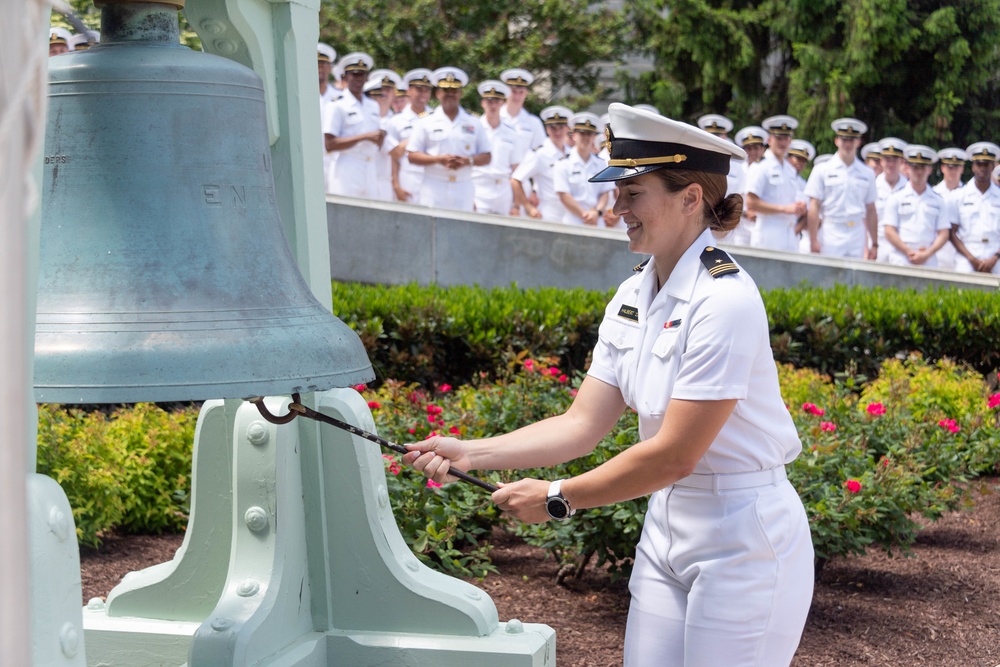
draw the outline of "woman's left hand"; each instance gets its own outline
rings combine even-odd
[[[547,496],[550,482],[542,480],[528,478],[501,485],[501,488],[492,494],[492,500],[500,509],[521,521],[528,524],[545,522],[551,519],[546,509]]]

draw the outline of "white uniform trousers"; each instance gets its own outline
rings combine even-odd
[[[471,178],[467,175],[463,178],[459,176],[451,176],[443,178],[425,172],[418,203],[431,208],[440,208],[470,211],[474,211],[474,187]],[[469,168],[465,168],[466,172],[470,172]]]
[[[481,176],[473,178],[475,194],[475,211],[482,213],[490,213],[502,215],[509,215],[513,205],[513,192],[509,178],[485,178]]]
[[[372,199],[377,199],[379,195],[379,183],[374,154],[370,153],[357,153],[349,151],[341,151],[333,165],[327,187],[329,194]]]
[[[712,490],[674,485],[652,494],[629,586],[632,597],[625,640],[624,667],[788,667],[797,649],[811,603],[814,580],[814,556],[806,514],[802,502],[779,468],[774,482],[749,488]],[[737,476],[702,475],[708,479]]]
[[[750,231],[750,247],[788,251],[793,252],[799,252],[798,241],[794,231],[795,217],[787,215],[772,215],[758,214],[757,219]]]
[[[423,168],[417,168],[407,167],[402,164],[408,162],[406,158],[402,158],[398,176],[400,187],[411,195],[407,203],[420,204],[420,193],[424,176]]]
[[[977,241],[967,241],[964,243],[967,249],[972,253],[974,257],[981,258],[988,257],[996,246],[991,243],[987,245]],[[961,255],[956,252],[954,269],[959,272],[968,273],[977,273],[965,256]],[[998,260],[991,272],[993,274],[1000,274],[1000,260]]]
[[[560,200],[544,200],[540,202],[538,209],[542,216],[543,220],[551,222],[562,222],[563,216],[566,214],[567,210]]]
[[[850,258],[863,258],[866,247],[866,229],[863,219],[853,220],[838,220],[824,219],[823,230],[822,254],[832,256]],[[885,253],[884,249],[880,246],[880,253]]]

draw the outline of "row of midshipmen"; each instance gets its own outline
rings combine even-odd
[[[817,157],[811,143],[792,138],[798,123],[792,116],[780,115],[765,119],[761,125],[742,128],[734,139],[748,154],[746,163],[732,163],[729,190],[744,196],[744,218],[739,228],[722,241],[771,249],[808,252],[970,272],[1000,273],[1000,187],[996,185],[1000,147],[990,142],[977,142],[965,148],[946,148],[939,151],[891,137],[866,145],[857,153],[868,125],[854,118],[842,118],[831,123],[837,153]],[[734,127],[730,119],[712,113],[699,119],[699,127],[725,138]],[[928,182],[934,164],[940,163],[943,180],[931,188]],[[972,162],[973,179],[963,185],[961,179],[967,160]],[[808,161],[815,159],[808,181],[800,176]]]
[[[522,106],[534,79],[530,72],[516,68],[503,71],[498,80],[483,81],[477,86],[483,113],[475,116],[459,106],[463,89],[469,82],[466,73],[455,67],[410,70],[403,77],[389,69],[373,69],[373,58],[357,51],[338,59],[332,46],[318,44],[318,65],[327,193],[383,200],[397,200],[432,207],[508,215],[525,215],[554,222],[625,229],[620,219],[611,214],[614,184],[589,183],[589,177],[606,167],[606,156],[600,156],[602,120],[592,112],[575,113],[563,106],[549,106],[536,117]],[[328,78],[335,68],[338,73],[339,90]],[[437,107],[430,107],[430,96],[436,97]]]
[[[62,27],[50,26],[49,52],[49,56],[57,56],[71,51],[84,50],[100,42],[100,32],[89,30],[77,34],[73,34],[68,30]]]

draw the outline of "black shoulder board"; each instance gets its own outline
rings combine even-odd
[[[714,278],[733,273],[738,273],[739,269],[728,254],[722,250],[712,246],[707,246],[701,255],[701,260],[709,272]]]
[[[637,272],[642,270],[650,260],[648,257],[647,259],[642,262],[634,267],[633,268],[633,272]]]

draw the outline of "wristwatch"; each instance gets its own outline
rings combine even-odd
[[[561,520],[567,520],[575,514],[575,510],[571,506],[567,499],[561,494],[561,484],[563,480],[556,480],[551,483],[548,491],[546,503],[546,509],[548,514],[552,519]]]

